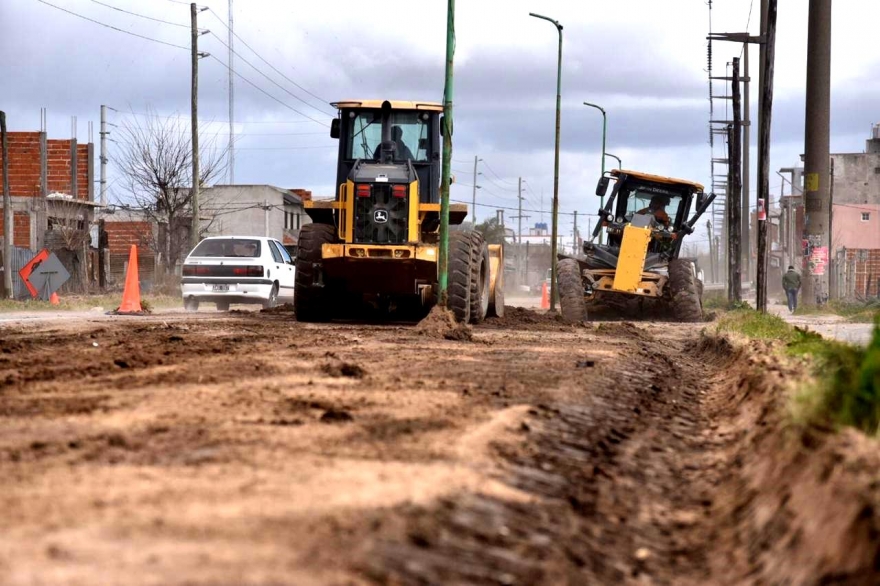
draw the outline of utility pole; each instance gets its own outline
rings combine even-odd
[[[761,65],[761,82],[760,117],[758,152],[758,213],[756,213],[757,223],[757,309],[766,314],[767,304],[767,266],[768,262],[767,237],[767,216],[770,206],[770,188],[769,184],[770,168],[770,135],[772,112],[776,25],[777,13],[777,0],[762,0],[762,8],[767,4],[767,12],[762,14],[762,34],[764,41],[761,46],[763,57]]]
[[[577,210],[574,211],[573,230],[573,254],[578,254],[578,240],[577,217]]]
[[[199,200],[200,180],[198,134],[198,35],[197,18],[198,10],[195,3],[191,3],[191,101],[192,165],[192,182],[191,205],[192,209],[191,242],[191,249],[195,247],[199,242],[200,221],[199,214]]]
[[[200,33],[197,24],[197,13],[208,9],[206,8],[199,9],[195,3],[191,3],[191,112],[192,154],[192,190],[191,197],[192,219],[190,240],[192,249],[200,242],[200,224],[199,201],[200,183],[198,121],[198,59],[209,54],[198,52],[198,37],[208,32]]]
[[[0,143],[3,155],[2,164],[3,180],[2,184],[3,210],[3,275],[5,293],[8,298],[13,298],[14,294],[12,284],[12,251],[14,234],[13,215],[9,184],[9,154],[7,142],[6,113],[0,110]]]
[[[804,239],[808,245],[809,256],[804,256],[802,301],[806,306],[823,302],[828,292],[828,277],[826,271],[830,239],[828,220],[830,213],[830,165],[829,160],[831,47],[831,0],[810,0],[808,25],[805,136],[804,195]]]
[[[454,14],[455,0],[448,0],[447,11],[446,52],[444,94],[442,126],[443,142],[440,199],[441,206],[440,215],[440,238],[438,260],[438,272],[439,302],[441,306],[447,306],[448,264],[449,200],[450,184],[450,174],[452,154],[453,96],[454,48]]]
[[[517,286],[521,284],[522,265],[522,221],[523,217],[522,208],[522,178],[518,177],[518,211],[517,220],[518,224],[517,228],[516,267],[517,268],[516,272],[517,276],[516,282]]]
[[[108,133],[106,125],[106,105],[101,105],[100,110],[100,182],[100,202],[101,206],[107,206],[106,191],[107,183],[106,170],[107,164],[106,139]]]
[[[742,199],[742,142],[740,62],[739,58],[733,58],[732,63],[732,89],[733,139],[730,145],[731,153],[729,160],[729,166],[731,170],[732,188],[727,200],[729,227],[728,233],[732,247],[729,252],[730,271],[733,282],[733,301],[739,302],[742,298],[742,260],[741,256],[742,246],[741,205]]]
[[[234,185],[234,167],[235,163],[234,148],[234,73],[233,68],[234,52],[233,48],[234,38],[234,27],[233,0],[229,0],[228,5],[228,93],[229,123],[229,138],[228,151],[229,183]]]
[[[743,186],[741,208],[742,238],[742,269],[747,281],[751,281],[751,248],[750,225],[750,196],[751,190],[750,167],[751,127],[750,98],[749,56],[750,48],[749,43],[743,43],[743,75],[742,79],[743,87],[742,134],[743,138],[742,165]],[[764,45],[760,44],[760,48],[762,56]],[[759,123],[763,122],[759,115]]]
[[[475,227],[477,225],[476,202],[477,180],[478,173],[477,171],[477,167],[479,160],[477,154],[474,157],[474,165],[472,187],[472,201],[473,223]]]

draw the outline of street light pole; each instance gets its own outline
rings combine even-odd
[[[620,157],[610,153],[605,153],[605,157],[610,157],[616,159],[618,163],[618,169],[621,170],[622,168],[622,162],[620,158]]]
[[[551,22],[556,27],[558,34],[558,55],[556,109],[555,138],[554,183],[554,190],[552,208],[551,261],[551,278],[550,311],[554,310],[557,297],[557,248],[559,193],[558,195],[559,179],[560,139],[561,117],[561,67],[562,59],[563,27],[559,22],[548,17],[529,12],[530,16]]]
[[[606,143],[607,121],[607,115],[605,110],[600,106],[592,103],[584,102],[584,105],[598,109],[602,113],[603,119],[602,149],[601,166],[601,176],[604,176],[605,168],[605,153]],[[604,194],[600,198],[600,208],[604,209]],[[599,238],[599,244],[602,244],[603,239],[603,235],[600,231]]]

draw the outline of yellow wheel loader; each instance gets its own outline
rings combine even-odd
[[[693,322],[702,320],[702,283],[699,278],[695,259],[680,258],[683,237],[693,233],[695,224],[714,199],[714,194],[705,194],[702,185],[693,182],[626,170],[613,170],[600,179],[596,195],[606,195],[610,182],[614,181],[613,190],[604,208],[599,210],[600,219],[590,241],[584,243],[582,255],[558,255],[557,279],[562,317],[568,322],[579,322],[585,320],[590,305],[601,305],[627,313],[642,314],[649,311],[681,321]],[[607,235],[606,243],[601,245],[593,242],[603,229]],[[693,203],[696,207],[694,214],[688,218]]]
[[[338,113],[331,126],[331,136],[339,140],[337,167],[337,193],[334,200],[303,202],[312,223],[304,225],[299,234],[294,305],[298,321],[323,322],[336,318],[360,319],[372,313],[399,319],[421,319],[437,301],[440,211],[439,191],[441,154],[440,140],[442,105],[438,103],[377,100],[354,100],[335,103]],[[478,323],[488,315],[499,315],[503,312],[502,245],[487,245],[478,231],[466,229],[449,230],[448,306],[460,322]],[[450,204],[449,225],[460,225],[468,213],[466,205]]]

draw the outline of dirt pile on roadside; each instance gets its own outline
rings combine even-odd
[[[421,335],[436,338],[459,341],[471,341],[473,337],[472,329],[469,325],[457,322],[451,311],[438,305],[431,309],[428,315],[416,325],[415,330]]]
[[[541,311],[537,311],[521,307],[505,306],[503,317],[492,317],[485,320],[484,325],[489,327],[504,328],[551,328],[555,330],[568,329],[573,326],[565,323],[557,312]]]
[[[880,453],[876,441],[854,430],[833,431],[795,426],[788,415],[789,382],[805,383],[802,365],[774,355],[766,343],[752,342],[747,346],[737,346],[725,338],[705,336],[694,348],[698,357],[721,367],[722,383],[735,390],[710,406],[713,419],[728,423],[719,428],[719,438],[730,438],[723,442],[733,480],[722,487],[713,516],[718,519],[718,547],[728,555],[717,558],[715,572],[724,573],[731,567],[745,568],[736,580],[770,583],[829,583],[876,584],[880,567]]]
[[[261,314],[276,314],[295,315],[295,309],[293,303],[285,303],[270,307],[262,308],[260,311]]]

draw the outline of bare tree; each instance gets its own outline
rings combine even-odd
[[[189,124],[182,119],[174,117],[160,117],[150,110],[147,116],[127,118],[119,127],[116,154],[113,159],[121,175],[120,179],[127,189],[124,199],[142,212],[145,219],[158,225],[151,242],[145,243],[163,258],[166,273],[172,272],[176,264],[188,250],[191,219],[192,185],[192,150]],[[200,127],[200,186],[208,185],[225,173],[225,149],[218,147],[217,134],[206,133],[207,124]],[[205,233],[209,226],[203,225],[200,232]]]

